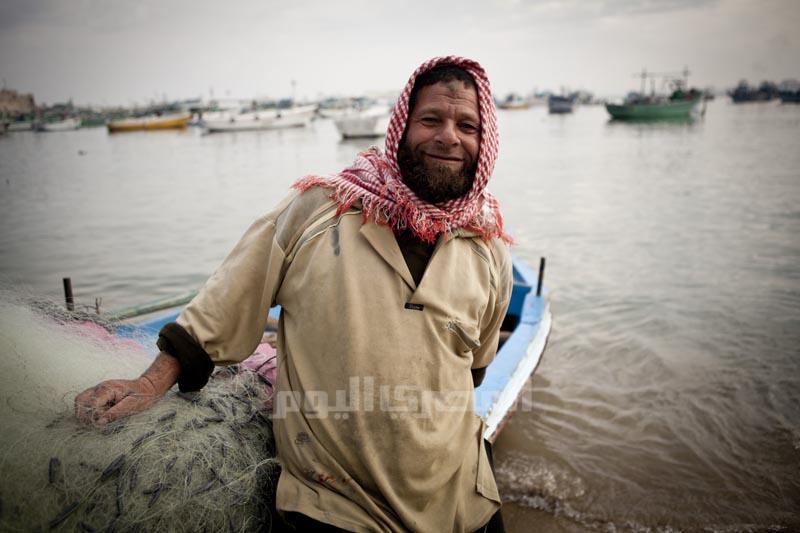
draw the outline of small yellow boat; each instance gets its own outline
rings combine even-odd
[[[119,132],[147,130],[173,129],[178,128],[185,128],[191,118],[191,113],[176,113],[178,114],[160,115],[151,115],[143,117],[124,119],[111,121],[107,123],[108,131],[112,133]]]

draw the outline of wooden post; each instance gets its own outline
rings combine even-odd
[[[542,287],[545,268],[545,257],[540,257],[540,263],[538,277],[536,294],[537,298],[541,296]]]
[[[71,278],[63,278],[63,283],[64,291],[65,295],[66,307],[68,311],[74,311],[74,301],[71,280]]]

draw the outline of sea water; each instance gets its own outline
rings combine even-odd
[[[800,149],[800,107],[770,103],[736,106],[722,98],[710,103],[705,116],[697,122],[612,123],[602,107],[580,107],[571,115],[550,116],[544,108],[499,112],[501,151],[491,184],[517,242],[513,253],[534,266],[545,255],[554,322],[546,352],[527,395],[496,443],[496,470],[508,531],[792,531],[800,528]],[[111,310],[198,288],[253,220],[284,197],[293,180],[308,174],[337,172],[372,141],[340,141],[331,122],[319,119],[306,129],[203,135],[196,130],[110,134],[101,128],[49,134],[11,133],[0,140],[0,275],[6,283],[56,300],[61,298],[61,278],[71,276],[78,305]]]

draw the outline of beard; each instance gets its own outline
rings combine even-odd
[[[468,193],[472,187],[478,162],[467,159],[458,172],[443,165],[426,165],[421,148],[413,150],[403,140],[398,151],[398,163],[404,183],[421,199],[432,204],[438,204],[461,197]]]

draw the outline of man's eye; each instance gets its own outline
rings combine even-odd
[[[463,131],[470,132],[476,132],[478,131],[478,127],[476,125],[469,123],[461,123],[460,126]]]
[[[423,124],[428,125],[438,124],[438,119],[434,117],[422,117],[420,120]]]

